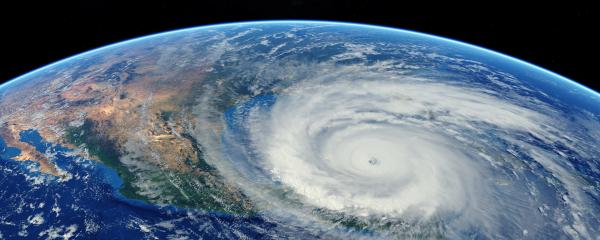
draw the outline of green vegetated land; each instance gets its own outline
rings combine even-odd
[[[158,187],[161,194],[157,197],[152,197],[141,194],[141,189],[135,185],[140,179],[133,171],[120,161],[121,153],[114,141],[104,134],[99,132],[94,121],[86,119],[81,126],[68,128],[65,134],[66,140],[72,144],[87,149],[88,153],[110,168],[115,170],[123,182],[119,190],[122,195],[131,199],[141,200],[148,203],[157,204],[170,204],[184,208],[190,208],[209,211],[219,211],[247,215],[253,213],[252,205],[245,195],[231,186],[226,186],[222,178],[215,169],[207,163],[201,155],[202,153],[196,141],[192,142],[200,160],[192,168],[197,169],[202,173],[198,174],[190,172],[178,172],[161,168],[156,166],[148,173],[144,172],[144,176],[149,176],[146,180]],[[184,161],[191,165],[193,161]]]

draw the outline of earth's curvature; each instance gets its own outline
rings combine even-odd
[[[417,238],[482,239],[599,239],[600,231],[600,95],[568,79],[510,57],[443,38],[395,29],[345,23],[298,21],[279,21],[225,24],[174,31],[128,41],[84,53],[27,74],[0,86],[0,238],[61,239],[268,239],[285,238],[394,239]]]

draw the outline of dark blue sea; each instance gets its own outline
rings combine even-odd
[[[266,237],[277,226],[258,217],[242,217],[216,212],[204,212],[196,210],[182,209],[172,206],[157,206],[123,197],[118,191],[121,181],[116,172],[100,163],[73,155],[71,149],[45,142],[35,129],[21,132],[21,141],[33,144],[40,152],[51,155],[57,166],[70,174],[70,179],[66,180],[38,172],[39,165],[31,161],[15,161],[10,159],[20,154],[18,149],[6,146],[5,141],[0,138],[0,219],[0,239],[26,238],[31,239],[49,239],[55,237],[72,237],[71,239],[163,239],[169,238],[190,239],[199,239],[238,238],[243,235],[259,238]]]

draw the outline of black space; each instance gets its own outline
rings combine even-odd
[[[488,2],[472,5],[451,3],[441,4],[430,2],[419,4],[408,4],[398,1],[306,1],[302,0],[286,1],[250,1],[244,2],[225,0],[209,1],[170,1],[161,2],[143,1],[81,1],[77,2],[47,1],[40,3],[26,1],[6,3],[0,3],[1,51],[2,57],[0,83],[45,65],[81,52],[116,42],[148,34],[188,27],[225,22],[278,19],[304,19],[348,21],[389,26],[429,33],[463,41],[501,52],[541,66],[600,91],[600,80],[595,75],[597,61],[594,56],[598,51],[598,8],[591,3],[565,2],[554,4],[544,3],[540,6],[518,4],[505,2],[492,4]]]

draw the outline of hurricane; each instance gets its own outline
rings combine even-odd
[[[358,225],[367,230],[385,229],[380,237],[399,236],[410,237],[443,235],[458,238],[466,233],[451,230],[477,228],[487,232],[501,232],[505,227],[525,228],[524,236],[549,221],[558,224],[571,223],[563,228],[575,236],[590,237],[598,231],[587,220],[598,221],[597,216],[578,206],[594,204],[585,191],[585,182],[567,170],[569,166],[560,160],[562,150],[541,147],[540,143],[566,146],[569,151],[581,151],[572,141],[578,136],[565,136],[560,130],[570,127],[555,117],[558,113],[549,105],[537,100],[462,83],[432,77],[412,76],[354,68],[334,67],[305,79],[294,80],[292,84],[278,87],[244,100],[220,114],[221,133],[216,138],[219,159],[229,159],[222,166],[232,179],[261,203],[265,211],[284,216],[317,222],[325,221],[334,226]],[[563,199],[569,204],[560,210],[538,206],[541,200],[555,198]],[[560,187],[549,191],[545,184],[561,182]]]

